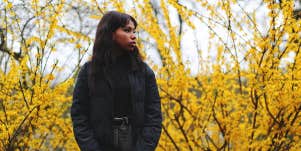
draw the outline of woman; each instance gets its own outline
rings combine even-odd
[[[74,135],[79,146],[82,151],[152,151],[156,148],[161,132],[162,115],[161,112],[160,99],[154,73],[147,64],[143,62],[135,41],[136,40],[135,31],[137,24],[136,20],[130,15],[114,11],[110,11],[105,14],[100,21],[97,28],[92,57],[91,61],[87,62],[82,66],[77,78],[73,94],[73,101],[71,109],[71,114],[73,125]]]

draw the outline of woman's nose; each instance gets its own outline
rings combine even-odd
[[[136,37],[135,33],[132,33],[130,37],[133,41],[134,39],[135,41]]]

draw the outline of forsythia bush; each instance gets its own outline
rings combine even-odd
[[[73,136],[70,115],[70,109],[73,85],[79,67],[93,40],[96,26],[104,11],[113,9],[126,12],[133,15],[138,21],[138,45],[146,56],[146,49],[153,49],[157,51],[160,58],[160,65],[154,65],[162,103],[163,120],[163,129],[157,150],[185,150],[301,150],[301,61],[300,50],[301,20],[294,16],[294,1],[284,1],[264,0],[258,3],[258,9],[248,10],[237,0],[213,1],[200,0],[190,1],[164,0],[137,0],[85,1],[81,0],[69,1],[59,0],[48,2],[34,0],[26,2],[14,3],[5,0],[1,5],[0,20],[0,52],[1,56],[0,65],[0,150],[79,150]],[[190,69],[187,62],[183,61],[184,51],[182,44],[191,39],[183,39],[184,27],[193,30],[201,26],[206,28],[203,33],[195,33],[201,35],[208,31],[208,48],[204,50],[198,50],[198,63],[201,69]],[[65,72],[57,64],[49,65],[48,58],[58,52],[66,52],[62,48],[70,50],[74,55],[72,59],[77,63],[72,72],[74,76],[60,82],[55,82],[58,74]],[[258,13],[259,8],[264,8],[265,12]],[[193,75],[191,70],[198,70],[197,74]],[[193,47],[199,49],[197,41]],[[266,18],[260,21],[258,15]],[[175,18],[178,19],[177,25],[173,22]],[[47,73],[44,68],[52,68]],[[65,61],[71,61],[69,56]],[[25,12],[24,16],[19,15]],[[72,18],[72,22],[67,22]]]
[[[73,85],[73,80],[71,79],[56,85],[55,87],[51,87],[50,83],[54,78],[52,74],[42,76],[36,71],[29,71],[32,70],[26,67],[27,60],[26,57],[19,63],[13,60],[10,61],[9,71],[6,73],[0,70],[0,82],[1,86],[0,97],[1,104],[0,129],[0,146],[1,150],[55,150],[62,149],[73,150],[77,148],[73,138],[72,129],[70,125],[71,121],[68,111],[70,104],[71,96],[67,93],[69,88]]]

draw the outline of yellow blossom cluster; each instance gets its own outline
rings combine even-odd
[[[163,117],[163,128],[157,150],[177,151],[212,150],[301,150],[301,144],[301,78],[301,58],[300,51],[301,19],[294,16],[294,1],[285,1],[263,0],[258,7],[267,11],[259,15],[257,10],[251,11],[244,6],[241,1],[233,0],[218,1],[200,0],[191,1],[165,0],[134,0],[90,1],[80,0],[70,1],[60,0],[47,2],[34,0],[17,4],[4,0],[0,7],[4,6],[0,13],[0,122],[0,150],[79,150],[73,135],[70,114],[70,106],[72,102],[72,90],[77,72],[90,45],[93,41],[96,24],[105,12],[112,9],[131,14],[138,20],[138,46],[145,56],[148,49],[156,50],[162,64],[152,66],[155,72],[160,95]],[[198,55],[200,69],[191,69],[183,59],[185,54],[182,45],[190,39],[182,39],[185,33],[184,26],[195,32],[201,22],[206,27],[203,31],[208,31],[208,49],[198,48],[200,44],[196,42],[194,47],[202,51]],[[70,52],[62,49],[61,44],[67,44],[67,48],[75,55],[76,65],[70,77],[57,83],[59,73],[65,72],[57,65],[59,60],[50,66],[49,58],[58,52]],[[265,17],[265,22],[259,20],[258,15]],[[192,70],[198,70],[197,75],[192,75]],[[20,16],[21,12],[29,16]],[[176,17],[178,24],[173,23]],[[68,22],[72,15],[72,23]],[[210,59],[210,53],[215,55]],[[133,6],[127,6],[132,2]],[[46,72],[45,68],[51,69]]]

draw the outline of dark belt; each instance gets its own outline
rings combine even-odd
[[[113,133],[113,145],[116,150],[125,151],[132,151],[132,145],[133,147],[132,140],[132,130],[130,122],[130,119],[126,116],[122,117],[115,117],[112,119]]]
[[[112,120],[112,122],[113,126],[129,125],[131,120],[130,119],[129,117],[126,116],[122,117],[114,117]]]

